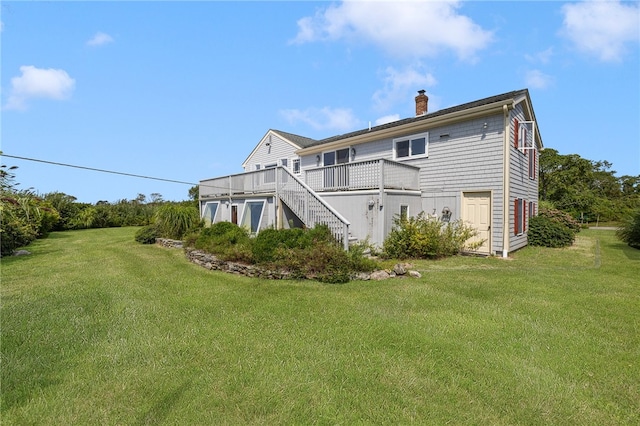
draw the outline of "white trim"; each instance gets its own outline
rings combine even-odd
[[[429,132],[423,132],[421,133],[415,134],[404,136],[405,137],[394,138],[392,142],[393,160],[400,162],[402,161],[420,158],[428,158],[429,152]],[[412,151],[413,146],[412,142],[415,140],[422,139],[422,137],[425,141],[425,147],[424,145],[425,152],[421,154],[413,155],[411,151]],[[398,157],[397,152],[397,144],[400,142],[405,142],[406,140],[409,144],[409,152],[408,156]]]
[[[215,219],[218,213],[219,208],[221,203],[220,201],[206,201],[202,206],[201,214],[200,215],[201,219],[204,219],[204,215],[206,211],[207,207],[207,205],[212,204],[217,204],[216,209],[212,218],[211,219],[211,224],[215,223]]]
[[[325,155],[326,154],[330,153],[334,153],[334,162],[332,166],[340,164],[347,164],[345,163],[338,163],[338,156],[337,152],[340,151],[348,150],[348,156],[347,163],[353,162],[354,160],[352,157],[352,148],[353,147],[350,146],[346,147],[341,147],[336,149],[324,151],[322,151],[321,156],[321,165],[322,167],[326,166],[324,161]]]
[[[291,160],[291,165],[290,169],[293,174],[296,175],[301,175],[302,171],[301,165],[302,167],[301,158],[299,157],[293,157],[289,160]],[[296,173],[295,169],[294,164],[296,161],[298,165],[298,170]]]
[[[260,216],[255,233],[251,230],[250,224],[249,227],[249,232],[252,234],[258,234],[261,228],[262,217],[264,213],[264,208],[266,200],[262,199],[263,200],[246,200],[243,204],[243,208],[241,217],[239,222],[239,226],[244,226],[244,222],[249,202],[250,203],[261,203],[262,205],[260,213]]]

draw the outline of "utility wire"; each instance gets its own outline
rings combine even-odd
[[[95,168],[83,166],[74,165],[31,158],[10,155],[3,153],[1,155],[6,157],[48,164],[81,169],[100,172],[121,175],[147,179],[177,183],[191,185],[198,185],[195,183],[167,179],[127,173]]]
[[[189,185],[199,185],[199,183],[195,183],[155,177],[141,175],[122,172],[75,165],[38,159],[31,158],[11,155],[2,152],[0,156],[23,160],[36,162],[54,165],[80,169],[105,173],[127,176],[174,183]],[[216,186],[202,185],[209,187],[214,187]],[[219,187],[225,189],[227,188]]]

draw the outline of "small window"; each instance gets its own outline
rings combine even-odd
[[[252,234],[256,234],[259,230],[264,206],[264,201],[249,201],[245,203],[245,204],[241,222],[241,226],[247,228]]]
[[[300,163],[300,159],[299,158],[297,159],[293,159],[292,162],[292,172],[297,175],[301,173]]]
[[[330,166],[335,164],[335,151],[330,151],[332,152],[327,152],[323,154],[323,162],[324,166]]]
[[[518,236],[526,232],[527,224],[527,203],[525,199],[516,198],[514,204],[514,235]]]
[[[408,219],[409,211],[409,206],[407,205],[400,205],[400,218],[401,220],[405,220]]]
[[[219,203],[217,202],[207,202],[205,205],[202,216],[205,226],[210,226],[211,224],[215,223],[215,219]]]
[[[280,160],[281,164],[281,166],[286,168],[287,166],[288,168],[288,159],[285,158]]]
[[[337,150],[336,153],[337,160],[337,164],[341,164],[348,163],[349,161],[349,147],[345,149]]]
[[[255,170],[260,170],[261,167],[260,164],[256,164],[255,166]]]
[[[529,179],[534,180],[536,180],[537,173],[536,172],[536,150],[534,149],[529,149],[528,152],[528,163]]]
[[[424,157],[428,156],[428,133],[416,135],[410,137],[394,139],[394,155],[396,159],[400,159],[416,157]]]

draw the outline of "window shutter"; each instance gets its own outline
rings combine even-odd
[[[514,119],[514,145],[516,149],[519,147],[519,123],[518,119]]]
[[[527,231],[527,204],[526,200],[521,200],[523,201],[522,203],[523,227],[523,232]]]
[[[518,236],[519,230],[519,200],[516,198],[514,202],[514,235]]]

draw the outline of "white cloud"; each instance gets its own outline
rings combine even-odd
[[[41,69],[30,65],[19,67],[22,75],[11,79],[11,87],[5,109],[26,110],[28,99],[41,98],[59,100],[63,100],[69,98],[75,87],[75,80],[69,76],[66,71],[59,69]]]
[[[384,87],[373,94],[372,98],[377,109],[383,111],[388,109],[400,102],[405,102],[410,99],[412,100],[411,94],[415,94],[419,90],[434,86],[438,83],[433,75],[421,69],[423,67],[419,66],[409,67],[402,70],[398,70],[393,67],[387,67],[384,71]]]
[[[553,78],[550,76],[538,70],[528,70],[525,75],[525,83],[527,87],[538,89],[544,89],[550,86],[553,82]]]
[[[392,115],[387,115],[379,118],[375,120],[375,124],[376,126],[385,124],[390,123],[396,121],[398,121],[400,118],[399,114],[390,114]]]
[[[103,45],[108,44],[114,41],[114,39],[109,35],[105,33],[101,32],[97,32],[91,39],[86,42],[86,45],[91,46],[99,46]]]
[[[550,47],[543,51],[537,52],[533,54],[525,54],[525,59],[529,61],[534,63],[539,62],[545,64],[549,63],[550,60],[554,53],[553,48],[554,47]]]
[[[294,124],[300,122],[307,124],[316,130],[328,130],[344,132],[352,130],[357,127],[360,123],[350,109],[342,108],[336,108],[325,107],[321,108],[309,108],[305,110],[291,109],[285,110],[281,110],[280,113],[290,124]]]
[[[640,42],[640,7],[637,3],[633,4],[623,4],[618,1],[590,1],[578,3],[565,4],[562,8],[564,17],[562,33],[572,41],[578,49],[589,54],[594,55],[603,61],[620,61],[625,52],[627,44]]]
[[[456,53],[459,58],[472,60],[477,52],[486,47],[493,40],[493,33],[483,29],[469,18],[458,13],[461,2],[453,1],[378,2],[374,1],[346,1],[336,5],[332,5],[318,12],[312,17],[304,17],[298,21],[298,35],[290,42],[297,44],[325,40],[341,40],[370,42],[395,55],[415,57],[434,56],[444,50],[450,50]]]

